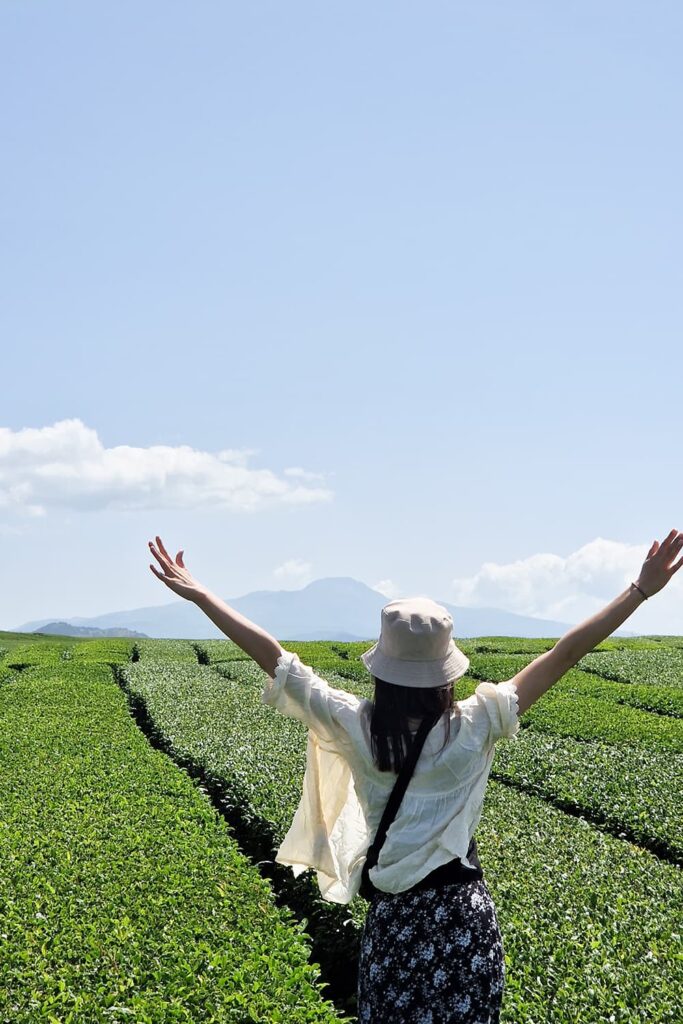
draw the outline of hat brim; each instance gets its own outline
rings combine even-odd
[[[428,688],[446,685],[465,675],[471,663],[464,653],[451,640],[451,647],[445,658],[430,661],[420,660],[411,661],[390,657],[379,650],[377,643],[361,656],[361,660],[370,673],[375,677],[394,684],[420,688]]]

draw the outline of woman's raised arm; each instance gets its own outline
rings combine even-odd
[[[661,590],[683,564],[683,557],[673,561],[683,551],[683,533],[673,529],[661,544],[655,540],[649,551],[636,582],[645,595],[632,584],[601,611],[574,627],[561,637],[553,648],[538,657],[513,677],[512,681],[517,689],[519,715],[526,710],[586,654],[618,628],[644,600]]]
[[[229,606],[192,577],[184,565],[182,549],[174,561],[167,552],[160,537],[156,536],[157,548],[152,542],[148,542],[150,550],[163,569],[162,574],[150,563],[150,569],[175,593],[195,603],[223,633],[244,650],[270,677],[274,677],[278,659],[282,652],[280,644],[270,634]]]

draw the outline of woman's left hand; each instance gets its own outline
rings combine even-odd
[[[683,552],[683,533],[673,528],[661,544],[656,539],[651,547],[637,579],[648,597],[652,596],[666,586],[674,574],[683,564],[683,556],[674,562],[675,558]]]
[[[179,551],[174,562],[168,554],[160,537],[156,536],[158,548],[149,540],[149,547],[151,552],[160,564],[163,570],[163,574],[150,563],[150,568],[155,574],[160,579],[175,593],[182,597],[194,601],[207,591],[199,582],[195,580],[185,567],[183,561],[183,550]]]

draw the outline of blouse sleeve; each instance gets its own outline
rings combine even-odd
[[[484,746],[496,743],[500,738],[513,738],[519,730],[518,700],[516,687],[511,680],[496,683],[485,681],[480,683],[476,688],[473,695],[460,703],[461,711],[469,721],[472,733],[480,745]]]
[[[312,668],[301,663],[296,653],[283,651],[278,659],[274,679],[268,677],[261,696],[262,702],[271,706],[286,716],[297,719],[308,726],[320,739],[331,743],[345,742],[349,735],[351,718],[357,716],[361,702],[357,697],[345,691],[333,688],[314,672]]]

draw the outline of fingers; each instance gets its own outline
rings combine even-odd
[[[160,537],[157,535],[156,540],[159,548],[162,553],[169,562],[173,562],[170,556],[166,550]]]
[[[152,554],[157,560],[161,566],[166,573],[170,569],[169,565],[162,555],[157,551],[152,542],[149,542],[149,547]]]
[[[680,535],[678,530],[674,529],[673,528],[658,547],[658,552],[662,557],[667,558],[669,556],[674,545],[675,546]]]
[[[675,557],[683,548],[683,532],[674,540],[669,552],[669,557]]]
[[[675,541],[672,542],[665,556],[665,568],[673,575],[680,567],[683,559],[679,559],[674,565],[670,565],[669,562],[683,551],[683,534],[679,534]]]
[[[661,556],[665,553],[673,538],[675,531],[671,531],[662,541],[661,543],[657,542],[657,552]]]
[[[184,564],[182,549],[177,553],[175,562],[171,559],[160,537],[157,535],[156,539],[159,547],[159,551],[152,542],[148,540],[148,545],[152,554],[159,563],[164,572],[163,577],[151,564],[150,567],[158,577],[167,581],[170,579],[177,580],[187,578],[189,581],[191,578]],[[182,572],[178,572],[180,568]]]

